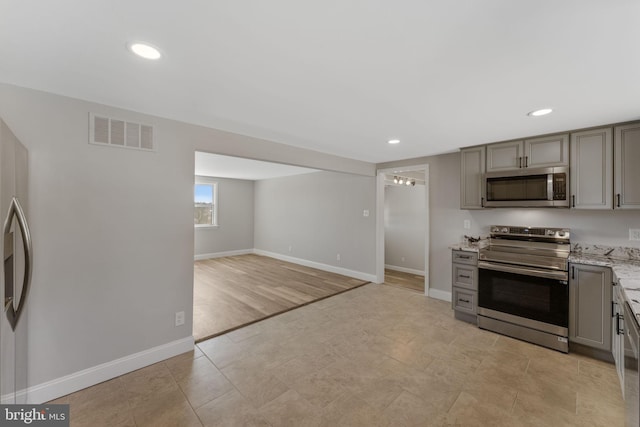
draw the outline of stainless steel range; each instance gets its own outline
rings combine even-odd
[[[570,230],[561,228],[517,227],[510,226],[491,226],[490,242],[489,246],[479,251],[478,318],[478,327],[490,330],[564,352],[568,352],[568,317],[569,307],[568,258],[570,251]]]

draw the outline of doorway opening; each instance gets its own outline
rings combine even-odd
[[[364,179],[370,187],[373,178],[196,151],[195,155],[194,180],[194,278],[193,335],[198,342],[365,284],[374,280],[374,275],[359,278],[357,269],[350,269],[353,257],[344,244],[339,247],[337,261],[331,263],[326,255],[344,238],[347,244],[356,239],[349,239],[353,224],[343,221],[341,209],[346,203],[360,207],[359,198]],[[375,203],[374,194],[370,192],[370,207]]]
[[[379,170],[377,181],[377,271],[377,282],[414,290],[429,296],[429,206],[428,165],[414,166]]]

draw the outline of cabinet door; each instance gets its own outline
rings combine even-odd
[[[481,147],[475,147],[461,150],[461,198],[460,205],[461,209],[479,209],[483,207],[484,201],[484,184],[483,180],[485,169],[485,146]]]
[[[617,373],[622,389],[624,389],[624,347],[623,330],[624,326],[623,311],[622,309],[624,301],[620,294],[621,290],[619,284],[616,283],[613,289],[612,318],[612,352]]]
[[[615,141],[614,152],[615,157],[614,172],[615,176],[614,183],[614,193],[615,195],[614,208],[619,209],[640,209],[640,123],[628,125],[615,127]]]
[[[524,167],[544,167],[565,166],[569,165],[569,134],[564,134],[530,139],[524,141],[524,152],[525,158],[524,163]]]
[[[570,269],[569,320],[569,341],[611,352],[611,312],[612,290],[611,270],[606,267],[576,264],[572,264]]]
[[[612,160],[613,150],[611,128],[601,128],[571,134],[571,168],[570,172],[571,202],[571,207],[578,209],[611,209],[613,204],[612,190],[613,174]]]
[[[511,141],[507,142],[487,145],[487,164],[486,168],[487,172],[491,172],[518,169],[524,166],[523,141]]]

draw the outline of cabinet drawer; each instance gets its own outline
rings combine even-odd
[[[478,254],[474,252],[462,251],[458,250],[454,250],[452,253],[452,262],[454,263],[467,264],[476,266],[477,262]]]
[[[453,309],[459,311],[464,312],[475,315],[477,311],[477,292],[461,288],[453,287]]]
[[[463,287],[472,290],[477,290],[477,267],[467,265],[463,264],[453,264],[453,269],[452,273],[453,281],[453,286]]]

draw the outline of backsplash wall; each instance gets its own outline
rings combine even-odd
[[[489,225],[512,225],[558,227],[571,229],[571,242],[575,243],[640,248],[640,241],[629,241],[629,228],[640,228],[640,211],[618,211],[614,210],[600,211],[584,211],[565,209],[493,209],[478,211],[467,211],[472,223],[472,233],[489,234]]]

